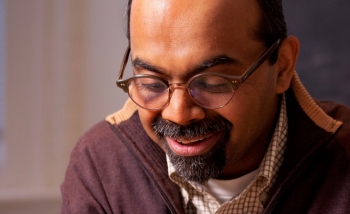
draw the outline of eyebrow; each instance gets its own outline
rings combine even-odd
[[[199,63],[194,69],[190,69],[188,73],[195,74],[204,71],[213,67],[221,65],[236,64],[242,64],[237,60],[232,58],[227,56],[228,55],[220,55],[212,58]],[[137,57],[132,61],[132,65],[135,67],[139,67],[156,73],[163,74],[164,74],[163,69],[149,63],[148,63]]]
[[[195,73],[198,73],[206,70],[213,67],[221,65],[235,64],[239,64],[239,61],[230,57],[229,57],[225,55],[220,55],[208,60],[206,60],[202,62],[194,69]]]
[[[144,69],[147,70],[158,73],[162,74],[163,73],[162,70],[164,70],[156,66],[150,64],[144,61],[137,57],[132,61],[133,68],[134,67],[139,67]]]

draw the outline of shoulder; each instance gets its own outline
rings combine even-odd
[[[110,151],[114,149],[117,145],[119,141],[118,139],[111,129],[111,125],[106,121],[101,121],[95,125],[82,135],[78,141],[71,155],[71,160],[74,161],[74,159],[81,157],[83,155],[87,155],[91,158],[96,156],[94,155],[103,156]]]
[[[350,123],[350,107],[337,103],[333,101],[316,101],[316,102],[327,114],[336,119],[348,124]]]
[[[162,202],[162,198],[151,177],[161,180],[167,175],[165,156],[164,152],[154,143],[150,139],[144,131],[140,127],[142,126],[136,110],[130,116],[117,123],[113,124],[107,121],[103,121],[97,124],[87,131],[79,140],[72,153],[69,165],[67,169],[65,178],[61,186],[62,198],[63,198],[62,209],[66,213],[164,213],[166,212],[167,206]],[[169,181],[164,181],[169,189]],[[130,206],[130,202],[133,202],[133,206]]]
[[[98,165],[103,167],[105,166],[109,166],[111,165],[106,163],[125,161],[124,159],[129,159],[126,161],[130,161],[130,149],[128,145],[134,140],[135,136],[132,132],[133,132],[133,128],[129,127],[137,127],[141,126],[141,125],[138,119],[137,121],[138,115],[136,112],[133,116],[122,122],[118,124],[112,124],[108,121],[102,121],[93,126],[80,137],[74,149],[71,154],[71,162],[75,162],[81,164],[86,163],[87,159],[94,162]],[[147,137],[140,133],[138,134]]]
[[[121,138],[125,138],[134,137],[131,133],[135,127],[139,128],[141,126],[140,122],[138,118],[137,109],[131,100],[127,100],[123,108],[120,110],[108,116],[107,116],[105,120],[98,123],[89,129],[78,141],[71,156],[83,154],[88,151],[92,154],[95,153],[100,156],[104,156],[108,153],[118,154],[123,152],[124,143]],[[115,155],[111,156],[115,158]]]
[[[122,143],[120,139],[116,136],[112,130],[112,125],[106,121],[101,121],[88,130],[86,133],[81,136],[74,148],[71,154],[70,159],[70,165],[67,171],[74,171],[78,170],[80,174],[87,174],[90,176],[96,176],[99,174],[104,173],[105,170],[109,170],[119,162],[121,162],[124,157],[126,157],[129,152]],[[95,175],[90,174],[92,171]]]
[[[110,140],[114,140],[115,136],[111,130],[111,124],[106,121],[101,121],[93,126],[80,137],[77,144],[78,147],[82,145],[92,147],[97,146],[94,144],[102,144],[99,146],[103,146],[103,142],[107,143]]]
[[[336,134],[335,139],[341,141],[341,142],[345,148],[346,146],[349,155],[350,157],[350,108],[347,106],[331,101],[316,101],[319,106],[330,116],[339,121],[342,122],[342,126],[341,126]]]

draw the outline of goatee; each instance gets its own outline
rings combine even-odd
[[[152,125],[154,130],[164,145],[165,150],[169,158],[177,173],[186,181],[193,181],[202,183],[206,182],[211,178],[217,178],[222,171],[226,163],[226,147],[233,125],[228,120],[218,115],[217,116],[209,117],[199,121],[194,122],[187,126],[181,126],[173,122],[167,121],[160,117],[156,118]],[[172,138],[191,139],[208,134],[213,134],[219,132],[223,133],[222,135],[211,150],[204,154],[196,156],[180,156],[174,153],[169,146],[165,138],[167,137]]]

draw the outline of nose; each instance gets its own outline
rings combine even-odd
[[[190,123],[194,121],[203,119],[205,116],[205,109],[197,105],[193,100],[188,93],[186,88],[184,84],[172,84],[171,88],[172,94],[168,105],[162,111],[162,118],[183,126],[189,125]]]

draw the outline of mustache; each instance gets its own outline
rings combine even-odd
[[[173,122],[164,119],[160,117],[155,118],[154,123],[153,121],[152,127],[155,133],[161,138],[165,137],[176,138],[194,138],[199,136],[222,131],[228,134],[232,130],[233,124],[223,117],[218,115],[214,116],[211,116],[198,121],[195,121],[186,126],[182,126]]]

